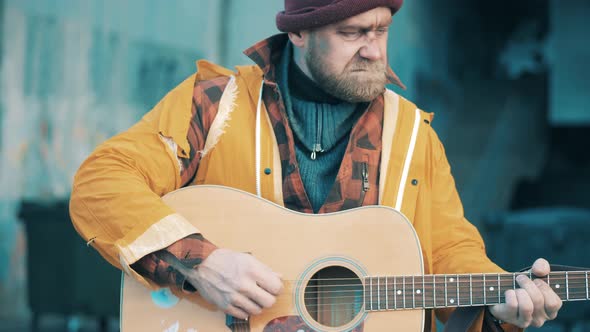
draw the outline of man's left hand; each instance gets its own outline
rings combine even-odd
[[[536,327],[540,327],[548,320],[552,320],[556,318],[558,312],[562,305],[562,301],[559,297],[550,287],[547,283],[540,279],[531,280],[525,275],[519,275],[516,279],[521,288],[514,290],[509,290],[505,292],[505,303],[499,304],[490,307],[490,311],[495,318],[522,328],[526,328],[530,326]],[[538,277],[544,277],[548,275],[550,271],[550,265],[546,260],[541,258],[536,260],[532,267],[532,273]]]

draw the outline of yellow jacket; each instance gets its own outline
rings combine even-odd
[[[276,142],[263,105],[260,109],[260,168],[256,169],[256,117],[263,74],[257,66],[239,67],[236,73],[206,62],[200,62],[198,74],[191,76],[172,91],[139,122],[127,131],[110,139],[98,147],[82,165],[75,177],[70,206],[72,220],[78,232],[113,265],[132,275],[145,284],[153,285],[128,267],[145,255],[165,247],[199,230],[160,201],[160,197],[180,187],[180,159],[185,158],[190,151],[186,136],[191,116],[192,92],[196,81],[232,75],[226,93],[231,93],[236,106],[225,123],[213,124],[208,139],[218,134],[220,139],[204,153],[193,184],[218,184],[238,188],[253,193],[257,193],[256,171],[261,172],[268,164],[274,168],[273,176],[260,176],[259,190],[262,196],[282,205],[280,162]],[[420,239],[423,252],[425,273],[449,274],[487,272],[493,273],[504,271],[487,258],[482,239],[476,228],[465,219],[462,206],[442,144],[430,125],[433,115],[420,110],[412,103],[388,90],[385,94],[385,115],[383,127],[383,148],[380,178],[379,203],[399,209],[412,223]],[[450,311],[439,309],[438,316],[444,321]]]

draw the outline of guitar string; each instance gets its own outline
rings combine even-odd
[[[345,294],[330,296],[305,297],[304,296],[305,300],[328,299],[354,298],[361,297],[366,297],[366,294],[354,294],[344,295]],[[483,297],[483,296],[472,294],[460,294],[459,300],[463,300],[468,299],[469,301],[472,299],[476,300],[481,299],[493,299],[498,298],[497,295]],[[580,300],[585,299],[590,300],[590,299],[586,298],[586,291],[570,291],[569,294],[570,299],[575,299]],[[413,297],[413,293],[407,292],[400,294],[393,294],[390,296],[388,296],[388,300],[393,300],[393,297]],[[424,298],[434,298],[435,296],[428,294],[416,294],[415,298],[419,299]],[[379,298],[384,301],[385,295],[372,294],[374,295],[374,302]],[[501,298],[505,297],[505,294],[501,294]],[[583,296],[579,298],[576,298],[577,295]]]
[[[361,296],[375,295],[375,300],[379,298],[384,299],[386,293],[391,295],[392,300],[398,297],[402,297],[419,298],[428,298],[432,298],[428,292],[434,289],[440,289],[443,293],[444,285],[439,288],[440,284],[416,288],[412,291],[407,291],[409,287],[398,289],[395,293],[392,286],[382,292],[374,289],[368,292],[364,291],[362,285],[356,284],[354,285],[349,285],[357,288],[345,290],[325,290],[321,291],[322,294],[329,293],[340,293],[340,295],[326,297],[322,295],[322,299],[329,299],[359,297],[359,292],[361,292]],[[498,292],[515,289],[511,286],[504,289],[500,284],[500,290],[494,289],[489,291],[493,294],[481,295],[487,287],[485,288],[478,285],[471,285],[469,293],[464,288],[463,290],[463,297],[458,296],[459,303],[464,296],[465,301],[469,295],[469,301],[475,300],[476,302],[483,299],[484,303],[488,299],[495,299]],[[586,285],[585,283],[569,285],[568,289],[560,289],[555,291],[562,292],[564,297],[568,297],[572,300],[588,300],[588,293]],[[344,285],[324,285],[315,287],[319,288],[341,287]],[[424,290],[423,294],[414,294],[415,290]],[[306,296],[306,300],[314,300],[318,298],[312,297]],[[304,287],[295,287],[294,290],[299,290]],[[504,299],[505,295],[502,292],[500,298]],[[347,293],[352,293],[355,295],[344,295]],[[454,296],[454,292],[451,288],[451,292]],[[459,281],[459,283],[468,283]],[[319,293],[316,291],[315,296]],[[309,285],[306,289],[310,289]],[[460,286],[459,291],[462,289]],[[396,292],[402,292],[401,294]]]
[[[355,291],[331,291],[331,293],[339,293],[340,295],[331,296],[327,297],[325,296],[320,296],[323,298],[334,298],[355,297],[359,296],[359,291],[361,296],[369,296],[373,295],[375,299],[380,298],[385,298],[385,293],[381,292],[377,293],[378,292],[362,292],[362,289],[359,289]],[[391,296],[387,295],[391,298],[401,296],[411,296],[416,295],[416,298],[421,297],[429,297],[434,293],[430,293],[425,292],[420,294],[413,292],[407,292],[400,291],[401,293],[388,292]],[[483,292],[465,292],[459,296],[461,298],[469,296],[475,299],[480,297],[484,299],[484,296],[478,294],[483,294]],[[570,289],[568,293],[571,298],[574,295],[584,295],[584,298],[586,298],[587,291],[578,289]],[[499,291],[494,290],[492,295],[486,293],[485,297],[490,298],[496,298]],[[309,300],[318,298],[304,295],[305,299]],[[319,293],[311,293],[312,295],[316,295]],[[501,292],[501,296],[505,296],[505,294]],[[321,294],[328,293],[326,292],[321,292]],[[454,296],[454,292],[449,292],[453,293]]]
[[[488,301],[484,304],[483,298],[479,301],[475,301],[472,303],[467,302],[469,301],[459,303],[457,302],[451,304],[445,303],[447,302],[441,304],[440,301],[436,301],[436,306],[431,298],[429,301],[421,305],[417,302],[415,306],[408,305],[413,302],[411,298],[406,299],[407,302],[405,307],[399,303],[395,308],[391,302],[387,309],[385,303],[381,303],[379,308],[377,303],[373,303],[373,309],[368,304],[368,308],[363,309],[366,311],[382,311],[391,310],[414,309],[448,308],[453,307],[467,307],[484,305],[489,306],[501,304],[505,304],[505,298],[503,297],[498,301],[492,302]],[[359,300],[359,301],[336,303],[309,304],[304,307],[311,309],[322,307],[351,306],[361,306],[365,305],[365,302]],[[348,311],[343,309],[340,311]]]
[[[498,291],[498,289],[504,290],[517,289],[522,288],[517,284],[515,288],[513,285],[500,285],[500,286],[488,284],[487,285],[481,284],[462,284],[458,286],[454,283],[446,286],[449,289],[454,289],[458,288],[462,291],[468,289]],[[290,289],[295,289],[299,290],[303,288],[308,289],[323,289],[349,287],[348,290],[363,289],[362,285],[355,284],[347,285],[336,284],[332,285],[324,285],[318,286],[304,285],[292,287],[287,287]],[[413,287],[407,284],[404,288],[402,284],[392,285],[391,283],[387,288],[389,292],[394,289],[399,290],[409,289],[420,290],[444,289],[445,285],[443,284],[432,285],[424,284],[424,287]],[[571,290],[576,288],[585,289],[587,288],[584,283],[577,284],[571,281],[568,287],[561,287],[557,288],[553,285],[552,289],[556,292],[566,292],[568,288]],[[380,285],[381,292],[385,292],[385,285]],[[377,285],[373,285],[372,288],[377,288]],[[373,292],[377,292],[377,289],[373,289]],[[365,287],[369,288],[372,287],[368,285]]]
[[[497,280],[484,280],[462,280],[450,282],[447,280],[436,280],[436,282],[428,281],[424,280],[424,286],[435,284],[440,286],[445,284],[450,285],[454,284],[477,285],[494,286],[495,288],[498,284]],[[316,285],[308,285],[305,287],[327,287],[350,286],[362,286],[362,283],[346,284],[336,284]],[[585,285],[586,279],[590,284],[590,279],[587,279],[585,277],[579,278],[572,276],[567,279],[568,284],[579,282],[580,285]],[[343,278],[341,279],[308,279],[308,281],[316,281],[337,280],[339,281],[350,280],[361,281],[357,278]],[[306,281],[304,280],[299,280],[296,279],[292,280],[283,280],[283,284],[292,285],[299,284]],[[561,280],[555,280],[558,282],[551,282],[551,285],[555,285],[559,284],[562,285],[566,283],[566,279]],[[500,283],[502,287],[502,282],[507,283],[513,283],[513,278],[509,279],[501,279]],[[402,277],[397,277],[395,285],[400,285],[403,281]],[[418,285],[423,284],[422,279],[414,279],[414,283]],[[410,276],[405,278],[406,283],[412,281],[412,276]],[[370,287],[372,283],[368,282],[364,286]],[[383,283],[379,283],[379,288],[386,285]],[[388,287],[390,285],[394,286],[394,283],[387,283]],[[373,287],[377,287],[377,283],[373,283]],[[300,288],[304,286],[296,286]],[[409,285],[405,284],[407,288]]]
[[[406,280],[413,277],[418,278],[433,278],[433,276],[437,278],[455,278],[459,277],[459,279],[472,277],[475,278],[482,279],[484,275],[482,274],[438,274],[436,275],[411,275],[387,276],[388,279],[394,279],[406,278]],[[517,273],[511,274],[485,274],[486,279],[488,277],[493,278],[485,282],[494,282],[493,280],[498,278],[498,276],[504,281],[511,280],[520,275],[523,275],[529,277],[529,273]],[[585,276],[586,272],[575,271],[577,272],[568,272],[567,280],[590,280],[590,271],[588,271],[588,277]],[[318,278],[304,279],[311,281],[323,281],[334,280],[338,281],[345,280],[360,280],[360,278],[350,277],[352,278]],[[557,278],[564,278],[562,279],[557,279],[557,281],[563,280],[565,282],[566,279],[565,274],[559,274],[558,276],[556,271],[556,275],[550,275],[550,279]],[[385,279],[385,276],[367,276],[362,278],[366,279],[370,278],[375,279]],[[298,282],[302,279],[285,279],[282,281],[293,282]],[[544,280],[548,277],[537,277],[533,275],[534,279],[540,279]],[[464,279],[460,282],[467,282],[469,281]],[[445,282],[441,280],[440,282]]]
[[[343,294],[331,296],[320,296],[314,297],[308,296],[304,296],[304,300],[329,299],[354,298],[370,296],[367,294],[358,294],[358,292],[346,291],[351,294]],[[426,293],[423,294],[421,293],[406,292],[401,294],[393,294],[390,296],[388,296],[388,300],[393,300],[393,297],[415,297],[416,299],[429,298],[434,298],[434,296]],[[497,292],[498,291],[494,291],[496,294],[492,295],[487,295],[484,297],[478,294],[474,294],[466,293],[460,294],[459,300],[474,299],[474,300],[487,298],[488,299],[493,299],[497,298]],[[587,299],[585,289],[584,291],[574,290],[569,290],[569,297],[572,298],[576,295],[580,295],[584,297],[578,300]],[[378,299],[385,300],[385,294],[381,293],[377,293],[373,292],[374,302]],[[501,298],[505,297],[505,293],[502,293]],[[333,291],[334,293],[338,293],[338,291]],[[357,291],[362,291],[362,288]],[[453,297],[454,300],[458,297]]]
[[[332,290],[323,290],[325,289],[340,288],[344,285],[326,285],[324,286],[293,287],[289,289],[299,290],[298,291],[304,288],[307,290],[319,289],[321,293],[342,292],[349,292],[364,291],[363,285],[347,285],[343,287],[355,287],[351,288]],[[381,289],[366,290],[367,294],[374,293],[391,293],[395,291],[402,291],[412,289],[415,291],[422,290],[444,289],[445,285],[423,285],[426,287],[412,287],[406,286],[405,288],[400,285],[400,287],[390,287],[384,288],[383,284]],[[472,287],[458,287],[460,291],[465,293],[467,289],[472,289],[473,294],[476,290],[481,292],[484,290],[492,292],[497,292],[498,288],[494,286],[493,289],[476,285]],[[586,290],[585,285],[579,284],[575,285],[569,285],[568,290],[573,291],[580,289]],[[513,290],[521,288],[519,287],[515,288],[511,285],[509,286],[501,285],[500,291]],[[558,292],[567,292],[566,288],[561,288],[554,290]],[[457,289],[457,287],[451,286],[447,286],[446,289]],[[376,289],[376,286],[372,287]]]
[[[324,299],[329,298],[333,299],[340,298],[364,296],[367,297],[373,296],[376,300],[380,298],[384,299],[386,296],[385,292],[364,292],[362,288],[357,290],[343,291],[322,291],[321,294],[324,294],[330,292],[329,296],[323,296],[313,297],[308,293],[307,297],[304,295],[305,299],[310,300],[316,299],[320,297]],[[492,299],[498,297],[498,290],[492,290],[490,295],[487,291],[485,297],[483,294],[483,289],[479,289],[471,292],[464,291],[459,294],[459,299],[470,298],[476,299],[483,298],[483,299],[488,298]],[[398,292],[394,292],[388,289],[387,297],[393,299],[394,297],[415,296],[416,298],[429,297],[433,297],[431,289],[426,289],[424,292],[418,293],[407,291],[398,290]],[[570,288],[566,295],[565,291],[562,295],[565,298],[577,299],[575,297],[582,296],[578,299],[588,299],[586,289],[581,287],[577,287],[575,288]],[[509,290],[513,290],[512,288],[508,289],[500,290],[501,297],[505,296],[505,291]],[[455,295],[455,291],[448,291],[453,295]],[[319,294],[317,293],[311,293],[313,296]],[[444,292],[441,288],[441,293],[445,293]]]
[[[418,303],[426,303],[436,301],[438,304],[444,297],[447,302],[446,297],[440,296],[436,296],[432,294],[417,294],[409,293],[396,294],[386,297],[383,295],[374,294],[371,302],[366,294],[338,295],[330,296],[304,297],[305,301],[324,300],[342,300],[359,299],[352,302],[366,302],[369,304],[373,301],[373,306],[377,307],[381,302],[381,307],[385,308],[387,302],[390,307],[401,306],[404,299]],[[489,296],[482,296],[478,294],[463,294],[458,297],[454,296],[449,296],[449,300],[456,301],[461,304],[485,304],[504,303],[506,297],[503,292],[499,298],[497,295]],[[560,298],[563,301],[585,301],[590,300],[585,291],[570,291],[567,298],[564,293]],[[292,302],[294,300],[290,297],[286,298],[279,296],[276,301],[278,303]]]
[[[436,297],[427,297],[428,302],[433,302],[432,306],[425,304],[426,301],[422,302],[422,306],[405,306],[401,305],[396,308],[389,306],[388,310],[403,309],[412,309],[425,308],[444,307],[473,306],[482,305],[486,298],[482,297],[473,297],[473,303],[461,305],[461,301],[455,303],[447,304],[447,303],[439,305]],[[329,306],[356,305],[361,305],[365,304],[365,300],[359,298],[358,301],[333,303],[309,304],[304,306],[309,307]],[[586,292],[570,292],[570,300],[588,300],[585,296]],[[486,303],[486,305],[494,305],[504,303],[505,300],[505,296],[501,296],[497,301],[490,303]],[[414,300],[410,294],[405,294],[406,302],[414,302]],[[373,304],[374,309],[370,309],[367,311],[377,311],[378,304],[374,299]],[[283,303],[287,302],[292,303],[292,298],[289,298],[288,301],[283,301],[277,300],[277,303]],[[584,298],[572,299],[571,297],[583,294]],[[385,310],[385,300],[381,305],[381,310]],[[402,301],[404,296],[400,296],[399,300]],[[418,302],[422,299],[416,298]],[[388,302],[392,304],[392,299]],[[437,305],[434,305],[434,301],[436,301]],[[477,300],[481,300],[481,302],[475,301]],[[384,299],[383,295],[381,298]]]
[[[376,300],[380,297],[384,303],[381,303],[381,309],[384,310],[385,300],[385,293],[381,294],[375,289],[371,292],[364,293],[363,288],[363,284],[355,283],[357,284],[307,285],[299,285],[293,288],[296,290],[314,288],[349,287],[358,287],[347,292],[363,292],[360,298],[357,293],[355,296],[345,295],[325,297],[321,297],[322,300],[327,299],[344,299],[354,297],[359,299],[352,302],[313,304],[305,305],[309,308],[323,306],[356,306],[365,304],[365,299],[361,297],[367,296],[372,293],[375,297],[373,304],[374,310],[369,309],[365,311],[378,311],[377,307],[379,303]],[[462,301],[463,297],[459,296],[457,304],[439,304],[436,297],[425,294],[415,294],[407,291],[409,285],[406,285],[404,293],[403,285],[398,283],[394,286],[401,286],[403,294],[392,294],[394,283],[387,283],[388,287],[387,291],[392,295],[388,302],[392,303],[399,299],[401,305],[405,296],[406,302],[422,301],[422,306],[395,306],[399,309],[425,308],[446,307],[457,307]],[[587,296],[586,285],[587,279],[584,272],[579,272],[585,275],[576,275],[573,273],[567,277],[568,285],[568,293],[570,300],[588,300]],[[470,285],[472,289],[483,292],[488,286],[492,286],[496,287],[497,283],[493,279],[498,277],[498,274],[485,274],[490,276],[492,279],[488,281],[478,280],[460,280],[451,284],[459,284],[459,291],[462,285]],[[504,303],[505,299],[504,293],[499,297],[492,295],[481,296],[477,294],[473,294],[467,302],[472,302],[467,306],[480,305],[493,299],[497,299],[498,303],[490,303],[490,305]],[[435,289],[444,289],[445,281],[444,280],[433,282],[426,281],[424,287],[414,288],[414,290],[421,289],[428,291]],[[500,288],[503,288],[502,282],[513,282],[513,274],[500,274],[500,278],[506,277],[500,280]],[[292,298],[279,295],[276,303],[294,302]],[[358,280],[360,283],[360,278],[334,278],[332,279],[309,279],[309,281],[314,280],[326,281],[327,280]],[[300,280],[283,280],[288,284],[299,284]],[[456,278],[458,275],[447,275],[447,291],[449,286],[448,277]],[[406,282],[413,277],[425,277],[421,275],[419,276],[406,276]],[[336,291],[324,291],[321,293],[332,292],[342,292],[342,290]],[[566,283],[566,277],[561,280],[556,281]],[[308,301],[320,299],[307,297]],[[414,278],[414,283],[421,284],[422,280],[416,281]],[[432,306],[425,305],[425,302],[432,302]],[[566,288],[558,290],[565,294]],[[504,290],[515,289],[511,286]],[[445,275],[436,275],[443,279]],[[396,277],[397,280],[401,279],[405,276]],[[385,287],[385,284],[380,284],[379,287]],[[536,277],[539,279],[544,279],[547,277]],[[459,277],[463,276],[467,277],[470,275],[459,275]],[[494,293],[499,292],[495,288]],[[527,276],[530,274],[520,273]],[[374,284],[373,289],[378,285]],[[383,277],[373,277],[376,278],[385,278]],[[347,311],[345,310],[335,310],[338,311]],[[558,283],[552,283],[554,286]],[[390,307],[390,310],[395,309]]]

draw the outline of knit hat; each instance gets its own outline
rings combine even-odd
[[[315,28],[337,22],[370,10],[379,7],[388,7],[392,10],[392,15],[396,13],[402,5],[403,0],[285,0],[285,10],[278,13],[276,17],[277,28],[281,31],[286,32],[293,32]]]

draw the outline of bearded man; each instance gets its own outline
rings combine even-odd
[[[170,287],[178,293],[195,291],[229,315],[244,319],[273,306],[282,288],[281,276],[251,255],[218,247],[183,217],[162,202],[160,197],[176,189],[190,185],[215,184],[246,190],[293,210],[305,213],[329,213],[370,205],[386,205],[401,211],[411,222],[420,240],[426,274],[497,273],[504,271],[487,258],[480,234],[466,219],[442,145],[431,126],[432,116],[385,87],[388,82],[405,88],[388,64],[387,47],[392,18],[402,5],[402,0],[285,0],[285,9],[276,16],[277,28],[283,32],[256,44],[244,52],[256,63],[231,71],[205,61],[198,62],[198,71],[170,93],[134,127],[100,145],[77,172],[71,200],[71,215],[77,231],[112,264],[151,287]],[[483,311],[470,327],[472,331],[526,328],[555,318],[562,302],[545,282],[520,276],[517,281],[521,288],[506,291],[505,302]],[[427,313],[425,330],[434,330],[434,312],[444,322],[450,315],[449,309]],[[542,277],[549,273],[549,264],[540,258],[533,266],[533,273]],[[275,151],[273,159],[264,155],[267,151]]]

